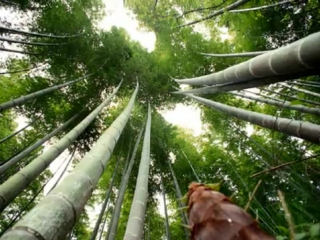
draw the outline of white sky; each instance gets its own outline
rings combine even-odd
[[[153,32],[148,32],[143,29],[139,28],[139,22],[137,21],[134,13],[124,8],[123,1],[121,0],[104,0],[106,8],[105,9],[106,17],[100,22],[99,27],[103,29],[108,30],[113,26],[121,27],[125,29],[133,40],[138,41],[142,44],[141,45],[148,49],[148,51],[153,51],[155,46],[156,37]]]

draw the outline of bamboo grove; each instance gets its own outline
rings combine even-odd
[[[0,235],[0,239],[175,239],[190,239],[190,219],[183,198],[191,182],[221,183],[220,191],[257,220],[263,231],[280,239],[318,239],[320,235],[320,213],[317,206],[320,198],[320,119],[320,23],[319,2],[315,0],[301,1],[296,0],[274,1],[269,0],[155,1],[128,0],[121,3],[110,0],[54,0],[0,0],[0,74]],[[133,15],[143,32],[153,33],[156,39],[154,49],[148,50],[123,28],[101,26],[114,5]],[[201,133],[197,134],[165,121],[165,112],[183,105],[201,110]],[[192,116],[183,116],[183,123],[192,123]]]

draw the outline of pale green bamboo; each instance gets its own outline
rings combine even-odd
[[[84,32],[79,34],[66,36],[62,36],[49,34],[45,34],[32,32],[21,30],[11,28],[3,27],[5,26],[0,26],[0,31],[8,32],[16,34],[27,35],[27,36],[44,37],[60,39],[70,38],[77,37],[81,36]]]
[[[210,86],[192,89],[190,90],[181,91],[173,92],[174,93],[185,93],[202,94],[206,94],[217,93],[233,91],[246,89],[251,88],[259,87],[276,83],[290,79],[290,77],[286,76],[271,76],[273,77],[268,77],[259,79],[255,79],[251,81],[236,83],[232,84],[220,85]]]
[[[297,81],[303,83],[311,84],[316,85],[320,85],[320,82],[318,81],[303,80],[299,80],[301,79],[295,81]]]
[[[311,101],[306,99],[300,98],[298,98],[294,96],[292,96],[278,92],[277,92],[267,89],[266,90],[265,88],[261,90],[267,92],[274,94],[284,97],[285,99],[289,99],[289,98],[291,99],[298,100],[298,101],[306,103],[317,106],[320,106],[320,102]],[[246,89],[245,91],[247,91]]]
[[[320,97],[320,94],[318,93],[317,93],[303,89],[291,86],[286,85],[288,84],[282,83],[280,83],[278,84],[284,87],[292,89],[296,91],[311,95],[316,97]]]
[[[91,149],[89,153],[80,161],[72,172],[49,194],[20,221],[15,226],[15,227],[3,235],[2,239],[18,239],[35,240],[44,239],[49,240],[60,239],[64,239],[73,226],[79,218],[85,206],[108,163],[114,148],[129,118],[134,105],[135,100],[138,90],[138,84],[127,106],[123,111],[105,132],[101,136],[96,143]]]
[[[163,176],[162,172],[160,172],[161,182],[162,195],[164,204],[165,223],[166,235],[166,240],[170,240],[171,239],[170,234],[169,221],[167,209],[166,198],[166,192],[164,184]]]
[[[253,11],[261,10],[273,7],[287,3],[291,2],[291,0],[284,0],[286,1],[279,2],[274,4],[266,5],[258,7],[243,9],[230,10],[229,12],[232,13],[239,13]]]
[[[90,239],[91,240],[95,240],[100,226],[101,225],[101,221],[104,215],[105,211],[106,208],[109,201],[109,200],[114,183],[117,172],[117,170],[119,165],[120,159],[117,159],[116,168],[115,166],[113,174],[111,178],[111,183],[110,181],[108,189],[106,192],[105,198],[101,208],[100,213],[97,220],[94,228],[91,234]],[[103,228],[102,231],[103,233]]]
[[[302,105],[292,105],[290,102],[286,101],[276,101],[271,99],[267,99],[255,96],[249,95],[251,96],[241,93],[230,92],[232,93],[233,95],[249,99],[260,102],[276,106],[294,110],[305,113],[308,113],[320,116],[320,108],[312,108]]]
[[[258,51],[256,52],[252,52],[236,53],[223,54],[207,53],[200,53],[202,52],[198,53],[204,56],[213,57],[227,58],[230,57],[255,57],[257,56],[265,53],[269,51]]]
[[[262,78],[275,76],[279,75],[283,76],[297,74],[303,72],[307,72],[311,70],[320,68],[320,32],[317,32],[306,37],[300,40],[275,50],[270,51],[266,53],[253,58],[249,60],[233,66],[221,71],[207,75],[188,79],[176,80],[179,83],[193,85],[207,85],[224,84],[237,83]]]
[[[63,130],[68,126],[76,119],[78,118],[80,114],[78,112],[77,114],[60,126],[41,139],[39,140],[35,143],[21,152],[17,155],[10,159],[2,165],[0,167],[0,175],[1,175],[11,167],[20,161],[28,155],[47,141],[58,133]]]
[[[120,214],[122,205],[124,199],[125,193],[130,176],[133,166],[137,151],[140,144],[141,139],[144,128],[144,126],[143,126],[139,134],[134,147],[130,160],[128,167],[122,180],[121,183],[118,196],[115,205],[111,220],[108,229],[107,233],[106,240],[114,240],[116,237],[119,221]]]
[[[13,107],[22,105],[31,100],[36,98],[37,97],[44,95],[51,92],[62,88],[69,85],[73,84],[82,80],[94,74],[89,74],[80,78],[61,84],[46,88],[47,89],[40,90],[30,94],[23,96],[20,97],[16,99],[0,104],[0,112],[2,111]]]
[[[177,199],[177,202],[178,206],[180,209],[181,220],[184,225],[188,225],[188,219],[185,212],[181,209],[185,206],[184,205],[181,199],[182,199],[183,195],[182,195],[180,187],[176,178],[176,176],[174,172],[169,159],[168,160],[168,164],[173,180],[174,185],[175,187]],[[189,239],[189,233],[187,229],[185,228],[184,227],[185,236],[187,240]]]
[[[320,143],[320,126],[309,122],[300,121],[283,118],[255,112],[234,107],[223,104],[189,94],[184,94],[187,96],[212,108],[228,114],[228,115],[250,122],[250,123],[274,130],[309,141],[315,143]]]
[[[124,239],[129,240],[141,239],[143,234],[144,221],[148,194],[148,182],[150,162],[150,149],[151,115],[151,108],[149,103],[148,110],[148,115],[145,133],[143,142],[143,146],[141,158],[137,180],[136,185],[133,201],[131,207],[129,218],[126,229]]]
[[[300,82],[286,82],[287,84],[300,86],[307,87],[320,88],[320,85],[315,84],[311,84]]]
[[[48,167],[53,160],[57,157],[67,148],[72,144],[75,140],[86,128],[95,118],[104,107],[109,104],[113,97],[116,93],[120,87],[121,83],[119,85],[107,99],[102,103],[92,112],[74,128],[54,145],[42,154],[32,161],[32,162],[10,178],[0,186],[0,212],[17,196],[34,180]]]

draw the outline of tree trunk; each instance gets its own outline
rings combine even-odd
[[[176,192],[178,206],[180,209],[181,219],[183,224],[187,226],[188,224],[188,222],[187,217],[185,213],[182,209],[184,206],[181,199],[182,199],[182,194],[177,180],[175,174],[173,170],[169,159],[168,158],[168,163],[169,167],[173,180]],[[186,240],[189,240],[189,234],[188,230],[184,227],[184,229]]]
[[[26,188],[28,187],[30,183],[38,177],[55,159],[57,157],[67,148],[72,144],[72,143],[86,128],[95,118],[104,107],[109,104],[113,97],[117,92],[121,84],[121,82],[119,85],[107,99],[102,103],[92,112],[74,128],[54,145],[42,154],[35,159],[28,165],[21,170],[21,171],[14,175],[1,185],[0,186],[0,212],[17,196]]]
[[[231,94],[235,95],[240,97],[249,99],[268,104],[293,110],[305,113],[308,113],[320,116],[320,108],[311,108],[301,105],[291,105],[291,103],[287,101],[282,100],[282,102],[269,99],[266,99],[255,96],[251,96],[241,93],[236,93],[232,92]]]
[[[0,41],[4,41],[12,43],[16,43],[21,44],[35,46],[58,46],[68,44],[67,42],[61,43],[53,43],[37,42],[31,42],[19,40],[12,39],[8,38],[0,37]]]
[[[320,94],[318,93],[317,93],[303,89],[298,88],[296,87],[290,86],[284,83],[280,83],[278,84],[284,87],[292,89],[296,91],[311,95],[316,97],[320,97]]]
[[[190,26],[203,21],[214,18],[215,17],[224,14],[226,10],[229,11],[234,9],[250,1],[251,0],[240,0],[236,2],[235,2],[224,8],[214,12],[206,17],[193,21],[189,23],[184,24],[179,26],[180,27]]]
[[[312,69],[320,69],[320,32],[310,35],[286,46],[273,50],[244,62],[235,65],[216,73],[188,79],[177,80],[175,81],[182,84],[197,85],[208,85],[237,83],[257,79],[275,76],[279,75],[282,76],[292,75],[303,72],[307,73]]]
[[[140,144],[141,139],[145,124],[141,129],[135,144],[130,160],[128,167],[126,170],[125,174],[121,182],[119,191],[115,205],[113,213],[110,224],[109,225],[107,233],[106,240],[114,240],[116,237],[121,209],[127,186],[133,166],[137,151]]]
[[[32,125],[38,120],[39,120],[40,117],[37,117],[37,118],[29,123],[24,127],[17,131],[7,136],[0,140],[0,144],[6,141],[15,136],[26,129],[27,128]]]
[[[46,94],[51,92],[62,88],[69,85],[73,84],[82,80],[89,76],[94,75],[92,74],[88,74],[84,76],[75,80],[74,80],[61,84],[46,88],[47,89],[40,90],[35,92],[18,98],[4,103],[0,104],[0,112],[2,111],[13,107],[22,105],[29,101],[38,97]]]
[[[222,54],[206,53],[199,53],[199,54],[210,57],[218,57],[222,58],[237,57],[255,57],[257,56],[265,53],[269,51],[258,51],[256,52],[250,52],[238,53]]]
[[[315,143],[320,143],[319,135],[320,131],[320,126],[312,123],[288,119],[286,118],[276,117],[264,114],[241,109],[216,102],[192,95],[193,94],[185,94],[189,97],[208,106],[212,108],[228,114],[229,115],[243,120],[259,126],[280,132],[306,140]]]
[[[110,194],[112,190],[113,184],[114,186],[114,181],[116,176],[118,167],[120,160],[121,159],[117,159],[117,161],[113,174],[111,178],[111,182],[109,183],[109,187],[107,191],[106,192],[105,200],[104,201],[99,215],[92,233],[90,239],[91,240],[95,240],[100,226],[101,225],[101,221],[105,212],[108,201],[109,203]]]
[[[36,33],[32,32],[10,28],[5,27],[1,26],[0,28],[0,32],[9,32],[11,33],[24,35],[38,37],[44,37],[51,38],[62,39],[69,38],[78,37],[84,34],[84,32],[79,34],[66,36],[62,36],[49,34]]]
[[[131,207],[129,218],[126,229],[124,239],[129,240],[141,239],[143,232],[145,213],[147,201],[148,193],[148,182],[150,162],[150,148],[151,114],[151,108],[149,103],[148,108],[148,116],[147,121],[143,143],[143,147],[139,169],[133,201]]]
[[[291,2],[291,0],[284,0],[286,1],[279,2],[274,4],[266,5],[258,7],[244,9],[240,9],[228,11],[231,13],[239,13],[252,11],[261,10],[269,8]]]
[[[1,175],[10,168],[25,157],[43,144],[58,133],[68,127],[70,123],[71,123],[76,119],[79,117],[80,113],[77,114],[73,116],[73,117],[57,128],[41,139],[39,140],[34,144],[26,149],[22,152],[7,161],[7,162],[0,166],[0,175]]]
[[[166,240],[170,240],[171,239],[170,234],[169,222],[167,210],[166,199],[166,191],[164,185],[163,179],[163,175],[161,171],[160,173],[161,181],[161,186],[163,199],[164,205],[165,221],[166,236]]]
[[[63,239],[70,231],[76,221],[80,216],[85,206],[108,163],[114,148],[129,118],[134,105],[135,100],[138,90],[138,84],[127,106],[123,111],[111,125],[101,136],[96,143],[75,168],[62,182],[21,220],[15,226],[15,228],[3,235],[2,239],[39,239],[39,235],[44,239],[48,240],[59,239]],[[33,230],[31,233],[29,229]]]

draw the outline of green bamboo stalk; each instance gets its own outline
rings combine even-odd
[[[285,108],[294,110],[305,113],[308,113],[320,116],[320,108],[313,108],[307,107],[303,105],[291,105],[291,103],[287,101],[282,101],[284,102],[277,101],[270,99],[266,99],[259,97],[255,96],[251,96],[241,93],[231,92],[232,95],[238,96],[244,98],[250,99],[256,101],[272,105]]]
[[[57,157],[67,148],[72,144],[75,140],[86,128],[95,118],[104,107],[109,104],[112,98],[117,92],[120,87],[121,83],[120,83],[110,96],[83,120],[74,128],[54,145],[42,154],[35,159],[28,165],[22,169],[18,173],[14,175],[1,185],[0,186],[0,212],[17,196],[34,180],[49,166],[52,161]]]
[[[79,218],[85,206],[108,163],[114,148],[129,118],[134,105],[135,100],[138,90],[138,84],[127,106],[123,111],[105,132],[101,136],[86,156],[79,162],[74,170],[49,194],[20,221],[11,230],[4,234],[3,239],[22,239],[35,240],[44,239],[48,240],[59,239],[63,239],[69,233],[73,226]]]
[[[71,38],[78,37],[84,34],[84,32],[80,33],[80,34],[65,36],[49,34],[45,34],[32,32],[21,30],[11,28],[3,27],[5,26],[0,26],[0,31],[9,32],[11,33],[24,35],[38,37],[44,37],[60,39]]]
[[[161,182],[162,195],[164,204],[165,221],[166,236],[166,240],[170,240],[171,239],[170,235],[169,220],[167,211],[166,198],[166,191],[164,185],[163,175],[162,172],[160,172]]]
[[[82,80],[88,77],[89,76],[93,75],[93,72],[92,74],[88,74],[82,77],[75,80],[69,81],[65,83],[57,85],[41,90],[35,92],[24,96],[22,96],[16,99],[0,104],[0,112],[2,111],[13,107],[22,105],[29,101],[38,97],[46,94],[51,92],[62,88],[69,85],[73,84]]]
[[[320,85],[316,84],[311,84],[300,82],[287,82],[287,84],[300,86],[311,87],[316,88],[320,88]]]
[[[128,167],[126,170],[125,175],[124,175],[120,185],[119,193],[117,198],[112,216],[108,229],[106,240],[114,240],[116,237],[119,222],[121,209],[125,194],[125,193],[130,176],[133,166],[137,151],[140,144],[141,139],[142,135],[145,125],[143,125],[142,129],[141,129],[136,141],[130,160]]]
[[[317,32],[279,49],[273,50],[244,62],[237,64],[219,72],[194,78],[178,80],[175,81],[182,84],[197,85],[207,85],[224,84],[237,83],[262,78],[280,75],[282,76],[291,75],[303,72],[307,72],[313,69],[319,69],[320,65],[320,32]]]
[[[191,163],[183,150],[180,148],[181,151],[188,162],[189,165],[192,170],[195,177],[198,183],[199,182],[200,183],[201,182],[200,179],[197,174]]]
[[[51,187],[49,191],[47,192],[49,193],[57,186],[64,175],[69,166],[72,161],[77,149],[76,147],[75,147],[65,166],[60,174],[58,178],[55,182]]]
[[[273,77],[268,77],[264,78],[256,79],[249,81],[243,82],[239,82],[231,84],[221,85],[209,86],[182,91],[177,91],[172,93],[185,93],[202,94],[206,94],[217,93],[234,91],[264,86],[264,85],[268,85],[284,81],[286,81],[295,77],[297,76],[271,76]],[[305,72],[299,76],[301,77],[304,76]]]
[[[318,93],[317,93],[303,89],[287,85],[288,84],[282,83],[280,83],[278,84],[284,87],[289,88],[296,91],[311,95],[316,97],[320,97],[320,94]]]
[[[188,219],[185,212],[181,210],[183,209],[184,205],[181,199],[182,199],[183,196],[177,180],[169,159],[168,160],[168,164],[173,180],[176,192],[178,206],[180,209],[181,220],[184,225],[187,226],[188,224]],[[184,229],[186,240],[189,240],[189,233],[187,229],[185,227]]]
[[[98,232],[101,221],[105,212],[105,210],[109,201],[110,196],[117,172],[118,167],[120,160],[121,159],[117,159],[117,161],[113,174],[111,178],[111,182],[109,183],[109,187],[107,191],[106,192],[105,198],[101,208],[100,213],[97,220],[94,228],[92,234],[91,232],[90,240],[95,240]]]
[[[255,57],[257,56],[265,53],[269,51],[255,51],[257,52],[252,52],[236,53],[223,54],[207,53],[200,53],[202,52],[198,53],[204,56],[213,57],[227,58],[232,57]]]
[[[298,82],[310,84],[315,85],[320,85],[320,82],[318,81],[304,80],[303,80],[297,79],[299,80],[295,80]]]
[[[256,125],[263,126],[261,127],[267,128],[306,140],[315,143],[320,143],[319,132],[320,134],[320,126],[312,123],[288,119],[250,111],[248,110],[241,109],[216,102],[192,95],[193,94],[184,94],[187,96],[212,108],[228,114],[228,115],[233,116]]]
[[[75,149],[72,154],[72,155],[67,162],[67,157],[60,165],[59,165],[57,169],[46,181],[36,193],[28,203],[24,206],[23,207],[18,214],[13,217],[8,225],[1,231],[0,236],[1,236],[17,221],[28,208],[35,200],[44,189],[47,185],[54,177],[62,167],[65,163],[66,161],[68,166],[69,163],[71,159],[72,160],[74,154],[76,150],[77,149]],[[58,180],[56,181],[58,182],[62,175],[60,175]]]
[[[284,97],[285,99],[289,99],[289,98],[291,99],[298,100],[302,102],[317,106],[320,106],[320,102],[313,101],[301,98],[298,98],[294,96],[289,96],[289,95],[278,92],[277,92],[267,89],[266,90],[265,88],[261,90],[267,92],[271,93]]]
[[[75,115],[63,124],[57,128],[41,139],[39,140],[31,146],[26,149],[17,155],[7,161],[7,162],[0,166],[0,175],[1,175],[10,168],[17,163],[27,156],[29,154],[39,147],[47,141],[58,133],[63,130],[68,126],[76,119],[80,116],[80,113],[78,113]]]
[[[148,110],[148,115],[145,133],[143,142],[143,146],[140,165],[138,174],[134,196],[126,229],[124,238],[125,240],[132,239],[141,239],[143,234],[144,220],[148,194],[148,182],[150,162],[150,143],[151,121],[151,108],[149,103]]]

